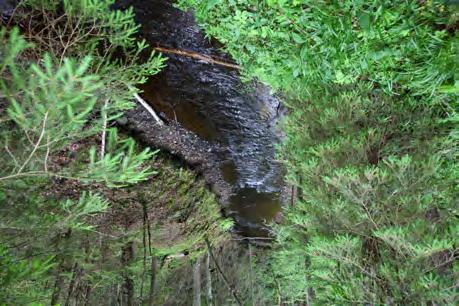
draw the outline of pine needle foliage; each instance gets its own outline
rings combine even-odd
[[[307,1],[270,1],[182,0],[181,8],[193,8],[198,19],[210,35],[216,37],[240,63],[247,78],[256,77],[286,94],[290,112],[284,124],[286,138],[279,151],[288,171],[287,180],[299,189],[298,201],[284,211],[284,222],[276,227],[278,243],[265,277],[273,299],[287,304],[342,305],[456,305],[458,301],[458,200],[458,132],[459,36],[457,31],[458,7],[437,1]]]
[[[140,150],[133,139],[120,136],[110,123],[133,105],[133,93],[137,92],[136,85],[146,81],[146,77],[160,71],[165,60],[154,53],[148,54],[146,42],[135,40],[138,27],[134,22],[132,9],[124,12],[111,10],[114,1],[92,1],[20,0],[11,17],[2,20],[0,31],[0,157],[0,259],[1,263],[0,282],[0,305],[24,305],[32,303],[59,303],[59,279],[64,279],[70,254],[84,256],[83,252],[73,252],[69,238],[72,234],[80,239],[95,229],[87,222],[108,209],[110,203],[102,194],[88,191],[96,184],[101,188],[118,188],[145,181],[155,173],[146,163],[157,153],[148,149]],[[60,193],[59,187],[66,184],[74,184],[75,191]],[[52,275],[56,275],[56,288],[49,287]],[[101,145],[101,134],[106,141]]]
[[[88,181],[104,181],[111,186],[124,183],[133,183],[147,178],[151,171],[140,169],[141,164],[153,155],[147,150],[137,155],[133,140],[126,140],[118,143],[119,148],[114,144],[118,141],[115,129],[108,131],[108,145],[103,158],[98,160],[94,147],[89,152],[90,163],[88,169],[61,169],[56,173],[50,170],[48,164],[51,156],[57,153],[70,144],[100,132],[102,122],[93,119],[89,124],[89,117],[95,111],[99,91],[104,85],[97,75],[87,73],[92,60],[86,56],[78,65],[74,60],[65,59],[61,66],[54,64],[50,55],[45,53],[40,65],[32,64],[25,71],[13,62],[5,70],[7,77],[0,85],[9,104],[3,123],[13,128],[2,129],[6,159],[2,168],[3,175],[0,180],[4,181],[29,175],[34,176],[38,175],[64,177]],[[17,37],[17,31],[13,30],[9,42],[22,42],[25,48],[25,41]],[[10,48],[7,43],[4,48]]]

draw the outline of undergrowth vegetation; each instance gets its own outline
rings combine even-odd
[[[2,15],[0,33],[0,305],[117,305],[192,304],[206,304],[351,305],[457,305],[459,301],[459,210],[459,113],[459,8],[448,1],[278,0],[178,0],[181,9],[193,9],[200,24],[239,62],[244,79],[257,78],[283,94],[289,110],[282,127],[286,137],[279,149],[279,157],[287,169],[287,181],[295,188],[293,203],[284,209],[282,223],[273,226],[276,239],[271,250],[246,250],[229,242],[226,232],[233,226],[232,221],[221,218],[220,209],[201,178],[155,151],[143,149],[131,138],[116,129],[115,120],[132,107],[136,86],[161,70],[165,60],[137,38],[133,10],[112,10],[115,0],[23,0],[6,16]],[[206,292],[201,297],[202,277],[205,273]],[[225,264],[222,272],[215,255]]]
[[[8,304],[24,304],[48,301],[53,305],[63,300],[61,291],[64,279],[70,277],[69,273],[80,273],[82,264],[76,260],[70,265],[66,248],[94,230],[88,219],[108,210],[110,204],[100,191],[88,192],[90,187],[78,187],[98,183],[109,187],[124,186],[146,180],[155,172],[144,164],[156,154],[148,150],[140,151],[131,138],[120,139],[115,128],[107,128],[108,123],[132,106],[131,98],[134,85],[145,81],[146,75],[157,73],[162,66],[163,59],[153,54],[143,64],[139,64],[140,55],[147,45],[135,41],[134,35],[138,27],[134,24],[132,11],[123,12],[109,11],[113,1],[82,1],[21,1],[9,16],[4,17],[0,33],[0,85],[1,133],[0,188],[2,247],[2,266],[0,300]],[[65,185],[65,181],[72,181],[75,185],[62,195],[50,187]],[[83,145],[103,134],[103,144]],[[83,257],[81,250],[74,258]],[[51,284],[50,278],[55,278],[55,285]]]
[[[198,20],[209,34],[219,40],[241,65],[246,78],[256,78],[285,93],[290,110],[283,126],[287,137],[278,152],[288,171],[287,180],[298,188],[298,198],[294,205],[285,209],[283,223],[276,227],[277,243],[264,277],[272,299],[280,304],[349,305],[454,305],[458,303],[459,258],[458,186],[459,58],[458,7],[438,1],[362,1],[358,0],[330,1],[180,0],[180,7],[194,9]]]
[[[215,199],[201,182],[188,170],[177,170],[176,164],[162,157],[155,159],[158,152],[140,148],[133,139],[117,131],[113,121],[133,106],[133,94],[137,92],[136,86],[160,71],[164,64],[164,58],[147,50],[147,43],[136,38],[137,27],[132,9],[123,12],[111,9],[115,1],[24,0],[19,2],[8,16],[2,16],[0,35],[0,305],[127,305],[146,303],[151,304],[172,298],[170,292],[158,290],[169,281],[170,273],[202,254],[205,248],[204,236],[216,244],[228,228],[228,220],[220,220],[220,211]],[[185,253],[190,255],[184,258],[171,256]]]

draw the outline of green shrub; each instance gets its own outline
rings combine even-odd
[[[96,215],[107,210],[109,203],[101,194],[86,191],[91,183],[111,188],[124,186],[147,180],[154,172],[146,164],[156,152],[138,150],[133,138],[119,137],[115,128],[110,128],[110,122],[135,104],[131,102],[137,84],[145,82],[147,76],[158,72],[163,66],[163,58],[152,53],[145,61],[140,61],[147,46],[145,42],[137,42],[135,37],[138,27],[134,22],[132,10],[122,12],[109,9],[115,1],[64,1],[53,0],[49,1],[20,1],[12,17],[0,27],[0,162],[0,261],[2,266],[0,276],[0,303],[20,305],[39,302],[56,303],[57,291],[51,292],[51,277],[55,274],[59,288],[71,250],[69,236],[74,234],[76,242],[82,241],[85,234],[94,230],[88,221]],[[75,185],[69,195],[60,193],[61,185],[70,181]],[[72,256],[85,256],[81,249]],[[105,140],[104,145],[99,144],[101,134]]]
[[[458,261],[457,219],[458,179],[458,131],[459,37],[456,30],[458,17],[457,8],[432,1],[249,1],[182,0],[180,6],[194,8],[199,21],[211,36],[215,36],[242,65],[245,78],[255,77],[286,94],[290,112],[283,125],[286,137],[278,152],[288,171],[287,180],[299,189],[299,200],[284,210],[284,223],[276,227],[278,241],[269,273],[278,280],[268,283],[273,296],[280,294],[285,302],[294,304],[308,299],[318,305],[371,304],[421,305],[432,304],[453,305],[457,303]]]

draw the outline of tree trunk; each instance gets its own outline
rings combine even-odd
[[[86,283],[85,285],[84,302],[84,306],[88,306],[90,305],[90,301],[91,287],[90,283]]]
[[[56,274],[53,292],[51,298],[51,303],[50,301],[51,306],[59,304],[59,300],[62,289],[63,278],[62,273],[68,269],[66,265],[65,251],[67,247],[67,243],[72,233],[71,229],[68,229],[61,237],[63,239],[58,238],[56,242],[56,254],[60,254],[58,261],[59,262]],[[60,249],[57,247],[63,242],[63,247]]]
[[[148,304],[149,306],[153,306],[154,304],[154,296],[156,289],[156,284],[157,264],[157,258],[154,256],[152,256],[151,259],[151,273],[150,278],[151,276],[150,283],[150,287],[149,300]]]
[[[70,300],[72,297],[73,292],[74,292],[76,280],[78,272],[78,263],[75,263],[73,269],[72,274],[72,278],[69,284],[68,291],[65,303],[64,305],[67,306],[69,306],[70,302]]]
[[[140,300],[143,304],[143,297],[144,287],[146,272],[147,251],[146,233],[147,231],[147,217],[148,219],[146,204],[144,203],[142,204],[143,210],[143,227],[142,231],[143,251],[143,269],[141,278],[140,289]]]
[[[234,298],[238,305],[243,305],[242,301],[239,298],[235,289],[230,283],[228,279],[223,272],[218,263],[212,251],[212,249],[209,241],[207,237],[204,238],[205,242],[207,246],[209,254],[211,258],[214,263],[217,270],[222,277],[223,280],[225,284],[226,284]]]
[[[248,244],[249,256],[249,276],[251,289],[251,293],[252,305],[255,306],[255,297],[254,290],[253,275],[252,256],[252,252],[250,240]]]
[[[206,277],[207,295],[208,305],[211,306],[213,305],[212,285],[212,279],[210,267],[210,254],[211,253],[207,252],[206,261]]]
[[[54,287],[51,299],[50,305],[53,306],[57,305],[59,304],[59,300],[62,289],[62,284],[63,280],[62,273],[64,269],[63,265],[65,264],[62,261],[57,269]]]
[[[200,259],[197,259],[194,265],[193,270],[193,296],[194,294],[193,302],[193,306],[200,306],[201,304],[201,275],[200,268],[201,266]]]
[[[133,258],[133,242],[131,241],[125,244],[122,248],[122,252],[121,261],[124,272],[123,271],[124,282],[122,290],[122,301],[124,305],[129,306],[133,306],[134,290],[134,282],[130,274],[127,270],[127,268],[131,262]]]

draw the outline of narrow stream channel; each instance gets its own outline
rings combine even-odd
[[[279,116],[280,100],[270,94],[269,89],[254,82],[243,84],[236,69],[210,64],[201,60],[173,54],[164,54],[168,56],[167,67],[158,75],[151,78],[143,87],[143,96],[166,121],[177,121],[182,126],[208,142],[217,144],[224,149],[219,150],[215,157],[218,161],[219,169],[224,179],[231,187],[231,195],[226,203],[227,214],[235,218],[239,230],[248,236],[266,235],[266,225],[279,213],[281,205],[280,197],[283,187],[283,169],[275,159],[275,145],[280,141],[276,131],[276,123]],[[219,50],[218,43],[210,41],[197,26],[191,13],[182,12],[173,6],[173,1],[157,0],[117,1],[121,7],[134,6],[137,20],[142,26],[142,35],[154,47],[158,47],[191,51],[231,62],[230,58]]]

